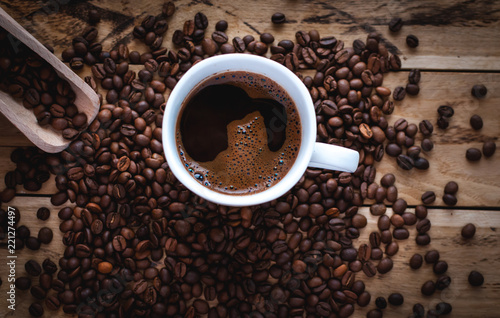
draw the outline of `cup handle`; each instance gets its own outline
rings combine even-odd
[[[324,143],[316,142],[314,147],[312,156],[308,166],[315,168],[320,168],[338,171],[343,171],[352,173],[356,170],[359,162],[359,153],[351,149],[343,147]]]

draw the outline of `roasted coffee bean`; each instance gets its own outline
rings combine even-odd
[[[484,98],[487,94],[487,88],[482,84],[478,84],[473,86],[471,92],[472,96],[476,97],[477,98]]]
[[[441,302],[437,304],[436,305],[436,311],[438,315],[447,315],[451,313],[452,312],[452,308],[451,304],[445,302]]]
[[[492,141],[487,141],[485,142],[484,142],[482,150],[485,157],[492,157],[496,150],[496,144]]]
[[[388,25],[391,32],[396,32],[400,31],[403,25],[403,21],[402,19],[398,17],[395,17],[391,19]]]
[[[427,120],[424,120],[419,123],[419,129],[421,133],[425,136],[429,136],[431,135],[433,131],[433,126],[431,122]]]
[[[416,228],[419,234],[423,234],[429,231],[431,227],[431,223],[429,219],[426,218],[421,220],[416,224]]]
[[[391,305],[398,306],[402,305],[404,302],[404,298],[402,294],[400,293],[391,293],[388,298],[388,301]]]
[[[49,209],[45,207],[42,207],[37,210],[37,218],[43,221],[47,220],[50,216],[50,211]]]
[[[414,35],[411,34],[406,37],[406,43],[410,48],[414,48],[418,47],[419,43],[419,39]]]
[[[31,236],[27,238],[25,242],[26,247],[31,250],[36,250],[40,249],[41,243],[40,245],[40,241],[35,237]]]
[[[477,148],[468,148],[466,152],[466,159],[470,161],[477,161],[481,159],[482,155],[481,151]]]
[[[435,201],[436,197],[435,193],[432,191],[427,191],[422,194],[421,199],[422,202],[427,205],[431,204]]]
[[[201,13],[203,12],[198,12],[195,16],[194,20],[196,28],[201,29],[206,29],[208,26],[208,19],[205,14]],[[223,30],[218,30],[221,31],[225,31]]]
[[[31,286],[31,279],[27,277],[17,277],[15,281],[15,287],[20,290],[28,290]]]
[[[469,223],[465,225],[464,225],[461,231],[461,236],[466,239],[470,239],[474,236],[476,232],[476,228],[474,224],[470,223]]]
[[[44,314],[44,310],[41,304],[37,303],[33,303],[29,306],[28,310],[31,316],[36,317],[42,317]]]
[[[475,114],[470,117],[470,123],[471,127],[475,130],[480,130],[483,126],[483,121],[481,117],[479,115]]]
[[[436,289],[441,290],[442,290],[448,287],[451,283],[451,279],[450,277],[446,275],[443,275],[439,277],[436,282]]]
[[[50,295],[52,296],[48,296],[45,301],[45,304],[48,309],[52,311],[55,311],[59,309],[61,304],[59,300],[55,295]]]
[[[425,259],[426,263],[430,264],[434,264],[435,263],[439,260],[440,256],[439,252],[436,250],[428,250],[425,255]]]
[[[375,301],[375,305],[380,309],[385,309],[387,306],[387,301],[384,297],[380,296],[378,297],[377,297]]]
[[[414,318],[424,318],[425,316],[425,309],[423,305],[419,303],[416,303],[412,308],[412,309],[413,316],[410,317]]]
[[[277,24],[281,24],[285,22],[286,20],[286,18],[284,14],[279,12],[275,13],[274,13],[271,18],[272,23]]]
[[[451,118],[454,114],[454,109],[450,106],[446,105],[442,105],[438,107],[438,114],[442,117],[447,118]]]
[[[418,234],[416,238],[416,241],[417,245],[424,246],[429,244],[431,240],[430,236],[426,233],[422,234]]]
[[[218,31],[223,31],[223,32],[227,30],[228,26],[228,22],[225,20],[220,20],[216,23],[215,28]]]
[[[445,117],[440,116],[437,121],[437,124],[440,129],[444,129],[448,128],[449,124],[449,119]]]
[[[426,152],[431,151],[433,149],[434,145],[432,141],[428,138],[424,138],[421,142],[421,148]]]
[[[435,291],[436,289],[435,284],[432,280],[428,280],[422,285],[421,289],[421,293],[426,296],[428,296],[432,295]]]
[[[389,258],[383,258],[379,263],[377,266],[377,271],[382,274],[384,274],[390,271],[393,267],[393,261]]]
[[[471,286],[475,286],[475,287],[483,285],[484,281],[484,277],[483,276],[480,272],[474,270],[470,272],[468,277],[468,281]]]
[[[417,84],[420,82],[421,76],[420,70],[416,69],[412,69],[409,74],[408,77],[408,81],[413,84]]]
[[[263,33],[260,35],[260,39],[263,43],[270,44],[274,42],[274,36],[272,34],[268,33]]]
[[[444,194],[442,198],[443,202],[447,205],[452,206],[456,205],[458,201],[455,195],[449,194]]]
[[[29,276],[38,276],[41,274],[42,270],[41,266],[40,265],[37,261],[33,260],[29,260],[29,261],[25,263],[25,269]]]
[[[52,241],[53,237],[53,233],[51,229],[47,227],[42,227],[39,231],[38,235],[38,239],[41,243],[45,244],[49,244]]]
[[[397,162],[398,166],[405,170],[411,170],[414,166],[414,160],[410,157],[409,156],[400,154],[400,155],[397,156]]]
[[[407,94],[415,96],[416,95],[418,95],[420,89],[418,85],[418,84],[407,83],[405,90]]]
[[[423,260],[422,256],[421,255],[416,253],[411,258],[409,262],[411,268],[415,270],[420,268],[422,266]]]
[[[42,267],[45,272],[51,275],[55,273],[57,270],[57,265],[49,259],[48,258],[44,260],[42,264]]]
[[[442,274],[446,272],[448,268],[448,266],[447,262],[443,261],[439,261],[434,264],[433,269],[434,273],[438,274]]]
[[[393,91],[393,99],[397,101],[399,101],[403,100],[406,96],[406,92],[405,88],[401,86],[397,86]]]
[[[451,194],[453,195],[457,193],[459,188],[458,184],[454,181],[450,181],[445,185],[444,189],[444,193],[447,194]]]

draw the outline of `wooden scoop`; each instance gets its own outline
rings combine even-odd
[[[20,25],[0,7],[0,26],[14,36],[51,65],[60,77],[68,82],[77,96],[74,102],[79,111],[85,113],[88,119],[88,123],[91,123],[97,114],[99,109],[99,99],[96,93],[77,75]],[[33,111],[25,108],[20,101],[15,99],[6,92],[0,91],[0,111],[32,142],[38,147],[46,152],[53,153],[59,152],[65,149],[71,141],[62,137],[62,132],[56,131],[51,126],[42,127],[38,124]]]

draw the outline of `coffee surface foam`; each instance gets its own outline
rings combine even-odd
[[[263,76],[246,72],[231,72],[214,76],[201,83],[187,98],[179,116],[176,138],[180,156],[186,168],[199,182],[213,190],[228,194],[249,194],[259,192],[279,182],[286,174],[294,162],[300,147],[301,133],[300,119],[294,103],[279,85]]]

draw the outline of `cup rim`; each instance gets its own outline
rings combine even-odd
[[[165,158],[172,172],[181,183],[194,193],[211,202],[228,206],[252,206],[271,201],[281,196],[287,192],[299,181],[307,167],[312,155],[316,138],[316,121],[313,103],[308,90],[299,78],[291,71],[283,65],[264,57],[247,54],[235,53],[214,56],[200,61],[191,67],[182,77],[171,92],[165,108],[162,126],[162,135]],[[261,74],[273,80],[285,89],[294,101],[298,110],[301,123],[301,144],[295,161],[283,179],[268,189],[252,194],[226,194],[212,190],[199,183],[185,168],[178,153],[175,139],[177,120],[182,103],[189,92],[205,79],[216,74],[228,71],[247,71]],[[199,81],[200,74],[204,74]]]

